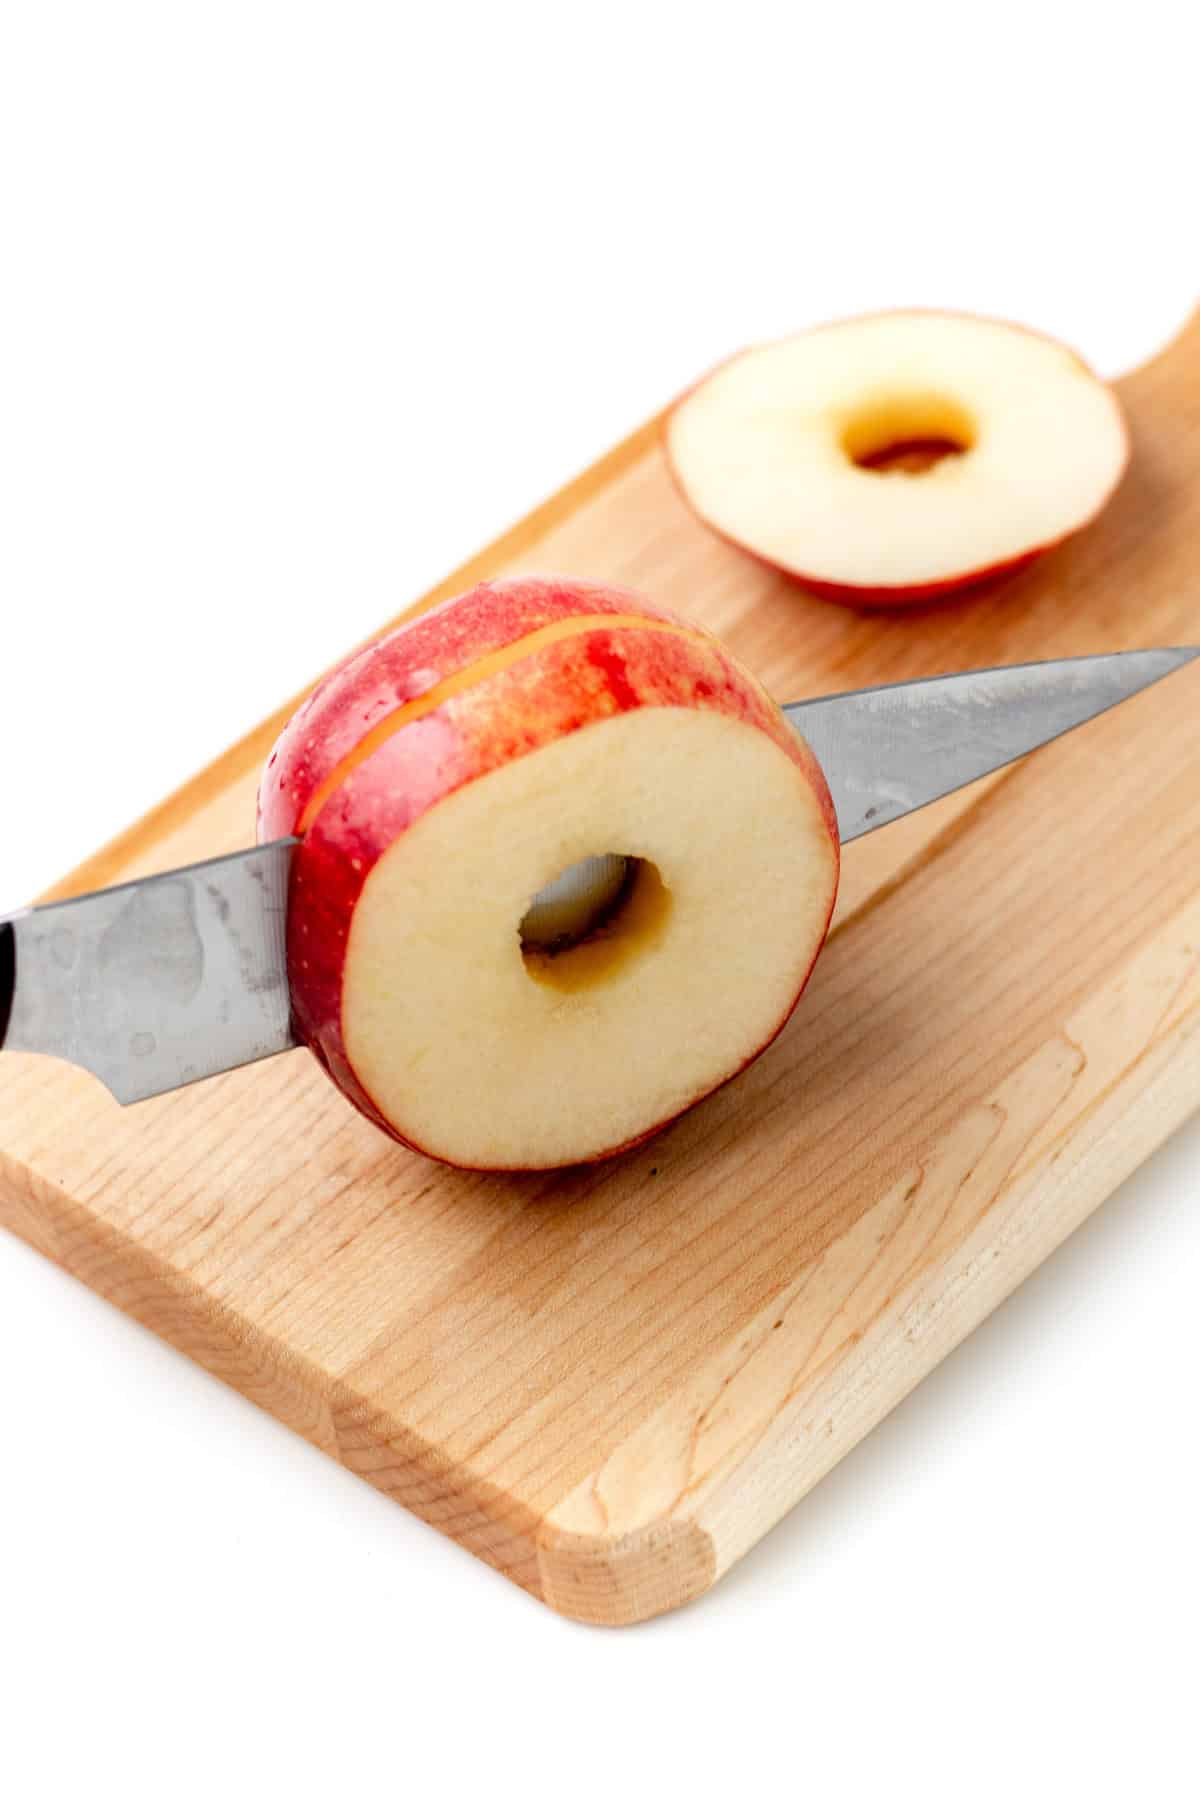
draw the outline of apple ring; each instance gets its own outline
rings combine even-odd
[[[293,861],[288,924],[289,978],[297,1029],[345,1094],[389,1134],[442,1160],[477,1168],[545,1168],[601,1158],[644,1138],[736,1073],[768,1044],[792,1012],[825,937],[838,881],[838,833],[827,787],[816,760],[757,682],[710,636],[618,589],[532,580],[487,584],[404,627],[342,665],[285,729],[260,788],[260,837],[304,831]],[[545,890],[589,857],[621,875],[579,930],[553,929],[522,929]]]
[[[831,324],[733,357],[685,396],[670,415],[666,433],[667,456],[684,498],[702,520],[737,545],[825,596],[855,605],[904,605],[946,594],[1019,566],[1087,525],[1110,498],[1129,461],[1129,437],[1116,395],[1068,348],[1025,327],[937,312],[897,312]]]

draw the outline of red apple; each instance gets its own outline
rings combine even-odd
[[[944,595],[1014,569],[1088,524],[1111,496],[1129,461],[1128,433],[1116,396],[1070,349],[1023,327],[947,313],[898,311],[826,326],[736,355],[684,396],[667,421],[667,457],[683,496],[702,520],[734,543],[828,598],[854,605],[901,606]]]
[[[402,1142],[460,1166],[539,1169],[601,1158],[644,1138],[737,1072],[772,1040],[797,1002],[827,931],[839,874],[837,824],[820,766],[760,685],[713,637],[626,591],[580,582],[526,579],[483,584],[359,652],[333,673],[287,725],[266,768],[259,798],[259,838],[298,834],[289,901],[288,970],[297,1029],[338,1085],[365,1114]]]

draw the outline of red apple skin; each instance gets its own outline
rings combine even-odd
[[[552,578],[519,578],[485,583],[428,611],[354,653],[325,676],[289,721],[273,750],[259,793],[259,836],[264,840],[280,834],[264,823],[264,807],[277,819],[287,816],[292,830],[315,792],[366,733],[390,713],[479,660],[540,629],[580,614],[630,613],[685,626],[686,622],[618,586]]]
[[[305,833],[293,857],[288,914],[288,976],[296,1030],[345,1096],[389,1136],[427,1155],[436,1154],[403,1136],[382,1114],[354,1072],[341,1029],[345,953],[355,905],[374,864],[424,812],[465,785],[588,724],[643,706],[680,706],[721,711],[765,731],[803,771],[820,806],[834,861],[834,898],[840,843],[833,804],[820,766],[762,688],[706,633],[686,637],[654,629],[655,622],[677,622],[624,589],[534,579],[482,586],[411,623],[337,669],[285,729],[265,773],[259,797],[259,841],[292,834],[312,792],[339,760],[320,743],[325,734],[346,753],[383,715],[384,699],[395,710],[414,669],[450,673],[467,666],[464,645],[478,658],[548,622],[606,612],[646,617],[648,628],[601,626],[536,650],[451,696],[434,710],[399,727],[332,792]],[[756,1055],[781,1031],[807,983],[811,963],[788,1006]],[[594,1159],[617,1155],[672,1122],[665,1118],[641,1136]]]
[[[1124,437],[1125,458],[1109,489],[1089,515],[1058,536],[1007,559],[973,568],[930,583],[891,586],[865,585],[829,581],[769,557],[719,527],[695,506],[674,463],[670,442],[670,418],[682,403],[727,365],[763,346],[754,344],[727,356],[680,394],[667,413],[663,431],[664,458],[671,481],[685,506],[709,531],[736,550],[821,599],[862,611],[900,610],[959,597],[967,592],[1014,575],[1092,524],[1110,500],[1128,467],[1132,449],[1128,423],[1114,393],[1111,401]],[[917,317],[955,318],[1002,326],[1038,339],[1068,353],[1083,372],[1099,380],[1093,367],[1071,346],[1023,323],[951,309],[908,307],[850,316],[813,326],[798,336],[884,318]]]
[[[787,567],[765,557],[705,520],[707,528],[731,546],[772,572],[801,587],[816,598],[865,612],[899,611],[956,599],[967,592],[1006,579],[1039,560],[1047,552],[1074,535],[1076,527],[1056,540],[1002,562],[936,582],[904,587],[855,586],[830,582]]]

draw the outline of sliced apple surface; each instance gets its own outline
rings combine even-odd
[[[827,834],[810,787],[765,734],[718,713],[650,707],[595,723],[466,786],[423,816],[378,862],[360,897],[351,929],[342,1002],[346,1053],[374,1102],[405,1139],[450,1160],[473,1165],[532,1167],[586,1160],[645,1136],[749,1062],[775,1034],[792,1009],[827,925],[831,870]],[[597,932],[554,952],[532,950],[520,928],[537,891],[584,858],[614,850],[634,862],[631,891]]]
[[[304,829],[294,860],[288,927],[289,976],[298,1028],[336,1082],[363,1112],[400,1140],[448,1162],[480,1168],[542,1168],[601,1158],[647,1136],[752,1061],[788,1019],[825,937],[838,879],[837,827],[820,767],[756,681],[710,636],[615,589],[600,607],[593,586],[528,582],[489,584],[415,622],[344,666],[287,728],[263,779],[260,836]],[[422,670],[416,705],[405,643]]]
[[[1098,513],[1118,484],[1130,456],[1127,429],[1115,394],[1067,347],[1022,327],[952,313],[887,313],[825,326],[734,356],[683,398],[667,420],[666,451],[681,492],[700,518],[729,540],[819,592],[851,604],[903,605],[948,593],[1017,566],[1082,528]]]

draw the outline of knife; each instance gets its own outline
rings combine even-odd
[[[61,902],[34,907],[0,921],[0,1049],[46,1053],[87,1068],[125,1105],[294,1048],[286,969],[286,907],[291,857],[298,839],[290,838]],[[892,822],[1000,768],[1115,706],[1200,656],[1200,646],[1135,651],[997,668],[877,687],[788,705],[782,711],[812,748],[829,782],[843,844]],[[613,857],[589,858],[541,892],[530,915],[611,880]]]

